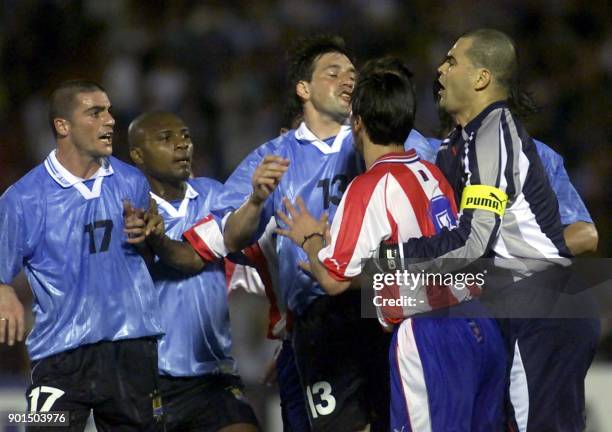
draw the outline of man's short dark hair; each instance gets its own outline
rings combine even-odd
[[[494,29],[483,28],[467,32],[462,37],[471,39],[472,44],[465,53],[475,67],[484,67],[491,71],[499,87],[506,91],[508,104],[514,113],[521,117],[526,117],[538,111],[530,94],[522,90],[519,78],[519,66],[518,55],[515,43],[509,36],[501,31]]]
[[[361,118],[367,133],[372,142],[379,145],[403,144],[412,129],[414,124],[415,90],[411,79],[392,72],[376,72],[360,75],[353,90],[352,99],[352,105],[353,115]]]
[[[466,52],[467,56],[475,67],[482,67],[491,71],[495,79],[500,87],[509,92],[516,77],[518,70],[518,63],[515,45],[512,39],[504,33],[498,30],[485,28],[471,31],[464,34],[463,37],[471,39],[472,43]]]
[[[292,118],[298,113],[302,113],[302,102],[295,92],[295,86],[300,81],[311,81],[316,60],[321,56],[328,53],[339,53],[344,55],[354,62],[353,55],[347,47],[344,40],[340,36],[332,35],[318,35],[315,36],[298,39],[290,49],[287,56],[288,66],[288,77],[289,93],[288,104],[286,108],[288,118]]]
[[[383,57],[375,58],[368,61],[364,64],[359,73],[362,75],[367,75],[384,72],[389,72],[412,80],[413,74],[409,68],[400,58],[392,56],[385,56]]]
[[[57,136],[57,132],[54,123],[54,119],[59,118],[69,118],[75,108],[76,96],[81,93],[89,93],[99,91],[106,92],[102,86],[92,81],[82,80],[72,80],[61,83],[51,94],[49,98],[48,118],[50,126],[55,136]]]

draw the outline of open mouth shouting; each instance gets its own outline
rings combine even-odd
[[[98,136],[98,139],[104,142],[108,145],[110,145],[112,144],[113,132],[112,130]]]

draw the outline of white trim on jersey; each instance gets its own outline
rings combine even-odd
[[[100,196],[102,183],[104,177],[112,175],[114,172],[108,159],[104,158],[100,167],[89,179],[83,179],[76,176],[69,172],[59,161],[56,156],[56,149],[54,149],[44,161],[44,165],[48,173],[61,187],[66,188],[74,186],[86,200],[97,198]],[[84,185],[84,181],[95,179],[91,189]]]
[[[265,296],[265,287],[256,269],[246,265],[236,264],[231,274],[230,280],[228,282],[228,291],[230,291],[241,289],[250,294],[255,294],[261,296]]]
[[[228,253],[224,242],[222,233],[217,223],[214,218],[210,217],[203,220],[193,227],[191,229],[208,248],[209,251],[217,258],[225,257]]]
[[[351,132],[350,125],[342,125],[331,146],[327,144],[314,135],[308,128],[303,121],[295,132],[295,138],[299,141],[307,141],[318,149],[324,154],[330,154],[339,152],[341,150],[342,144],[345,138]]]
[[[177,209],[170,203],[164,199],[160,197],[151,191],[150,196],[156,201],[157,205],[161,208],[172,218],[181,218],[185,216],[187,212],[188,205],[190,200],[195,198],[199,195],[193,188],[189,183],[186,183],[186,190],[185,195],[178,209]]]
[[[350,184],[345,193],[337,210],[330,229],[332,240],[331,244],[319,251],[318,256],[322,263],[327,259],[336,266],[336,271],[341,272],[344,277],[351,278],[358,276],[361,272],[361,260],[372,257],[381,241],[389,239],[392,230],[387,217],[381,217],[381,210],[386,208],[385,192],[387,188],[387,175],[383,175],[378,181],[369,199],[361,220],[353,220],[353,224],[359,224],[360,228],[357,241],[348,262],[344,261],[338,261],[338,252],[342,253],[344,251],[336,251],[340,233],[347,222],[343,218],[346,202],[345,198],[348,194],[355,182]],[[355,217],[354,213],[348,217]]]
[[[409,423],[412,431],[427,432],[431,432],[432,429],[427,389],[425,379],[423,366],[416,342],[412,325],[414,320],[408,319],[402,322],[397,332],[397,345],[396,358],[398,365],[402,388],[407,408]]]
[[[510,373],[510,384],[509,393],[511,402],[514,409],[515,419],[520,432],[526,432],[527,428],[529,412],[529,399],[528,382],[517,339],[515,343],[513,361]]]

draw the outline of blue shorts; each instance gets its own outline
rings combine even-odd
[[[434,432],[493,432],[505,430],[503,413],[506,376],[506,353],[500,330],[494,320],[485,318],[448,318],[416,317],[402,322],[395,330],[389,353],[391,381],[391,430],[407,432],[428,430]],[[484,316],[478,301],[472,301],[453,307],[452,311],[465,310],[465,316]]]

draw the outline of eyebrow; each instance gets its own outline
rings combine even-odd
[[[157,131],[157,135],[161,135],[170,133],[171,135],[173,131],[172,129],[163,129]],[[180,133],[182,133],[189,132],[189,128],[187,127],[180,129]]]
[[[333,64],[326,67],[325,70],[330,69],[342,69],[342,66],[337,64]],[[354,73],[356,72],[356,68],[353,66],[352,65],[349,69],[349,72],[353,72]]]
[[[108,107],[104,106],[93,106],[89,108],[84,111],[86,113],[94,112],[103,111],[107,109],[110,111],[111,107],[110,104]]]

